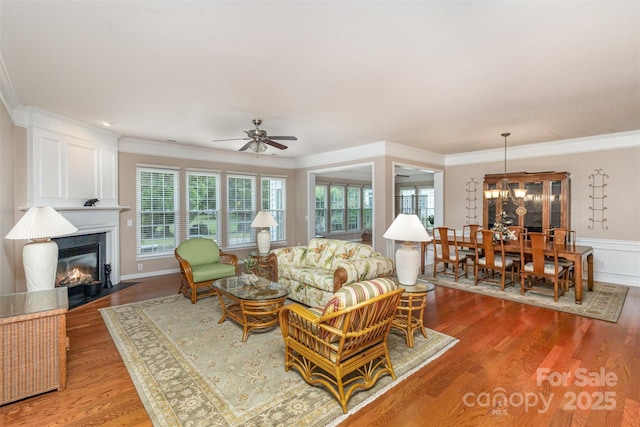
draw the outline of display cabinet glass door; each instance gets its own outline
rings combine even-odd
[[[484,184],[484,190],[496,189],[501,181],[506,178],[511,192],[516,188],[523,188],[527,190],[526,198],[515,205],[510,197],[505,196],[489,200],[483,197],[484,228],[492,228],[500,211],[505,211],[507,219],[514,225],[524,227],[530,232],[544,232],[553,228],[570,228],[569,214],[570,198],[570,178],[568,172],[545,172],[543,173],[518,173],[485,175]],[[525,215],[518,215],[517,210],[520,206],[526,209]]]
[[[526,210],[526,214],[522,218],[523,226],[530,232],[542,232],[545,221],[544,216],[545,212],[543,207],[544,193],[544,182],[526,182],[523,187],[528,190],[523,202],[521,202]]]

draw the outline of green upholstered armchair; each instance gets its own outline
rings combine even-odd
[[[212,285],[215,280],[226,277],[238,275],[238,259],[236,255],[222,252],[215,241],[205,238],[194,238],[182,242],[175,250],[175,256],[180,264],[181,282],[179,293],[183,293],[187,297],[195,304],[198,299],[216,294],[215,290]]]

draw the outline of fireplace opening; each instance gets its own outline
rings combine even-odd
[[[100,282],[99,265],[100,246],[97,244],[91,244],[82,246],[59,250],[57,271],[56,276],[56,287],[61,286],[73,287],[75,286]]]
[[[83,235],[62,237],[54,239],[58,245],[58,261],[56,275],[56,287],[67,286],[70,305],[76,305],[83,302],[85,298],[94,297],[100,294],[105,283],[106,243],[106,233],[96,233]]]

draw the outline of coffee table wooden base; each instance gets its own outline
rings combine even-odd
[[[278,313],[280,309],[284,304],[286,296],[275,299],[260,301],[239,300],[233,296],[222,291],[218,290],[218,295],[223,314],[218,323],[222,323],[228,317],[235,321],[243,327],[243,343],[247,340],[250,331],[254,329],[260,329],[273,327],[278,324]],[[223,296],[223,295],[235,302],[226,305]]]

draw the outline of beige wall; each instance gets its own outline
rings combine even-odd
[[[121,276],[170,271],[178,268],[178,264],[173,255],[153,259],[145,258],[140,260],[136,259],[136,168],[137,164],[174,167],[178,167],[180,171],[180,183],[184,186],[186,169],[194,169],[206,171],[218,171],[222,173],[221,193],[222,211],[226,211],[226,184],[225,173],[234,172],[257,174],[268,174],[276,176],[283,176],[287,178],[287,206],[293,206],[295,197],[293,171],[287,169],[271,168],[260,168],[254,164],[246,165],[217,163],[206,161],[191,160],[125,153],[119,153],[119,197],[121,206],[129,206],[129,210],[125,210],[120,213]],[[296,240],[293,224],[296,216],[296,211],[288,209],[287,218],[287,241],[291,246]],[[185,206],[185,193],[183,187],[180,192],[181,219],[187,217]],[[251,250],[256,250],[254,246],[239,250],[234,248],[233,252],[242,259]],[[225,251],[226,233],[222,229],[221,247]],[[186,233],[186,227],[180,231],[181,240],[185,239]],[[133,227],[126,226],[128,219],[132,221]],[[139,271],[137,265],[143,263],[143,270]]]
[[[571,228],[576,230],[578,238],[640,241],[640,148],[622,149],[536,158],[531,160],[508,160],[508,172],[541,172],[546,171],[567,172],[571,173]],[[460,229],[466,222],[466,185],[473,177],[478,183],[477,202],[478,222],[482,224],[482,187],[484,175],[490,173],[500,173],[504,171],[503,158],[497,162],[447,167],[445,173],[445,225]],[[599,169],[610,177],[606,181],[605,215],[607,230],[603,229],[600,223],[591,224],[592,200],[589,196],[593,194],[589,176]]]
[[[16,220],[15,216],[14,201],[14,178],[13,174],[14,170],[14,127],[12,122],[3,103],[0,103],[0,181],[2,184],[0,187],[0,233],[1,237],[0,250],[0,294],[6,294],[15,292],[15,247],[14,242],[4,238],[14,225]]]

